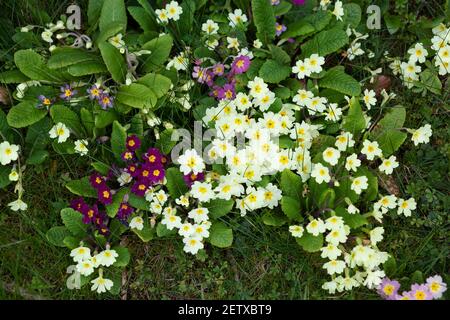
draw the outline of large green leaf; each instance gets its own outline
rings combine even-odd
[[[130,260],[130,254],[128,249],[124,247],[120,246],[116,246],[111,249],[115,250],[118,255],[113,265],[115,267],[123,267],[127,266]]]
[[[78,180],[73,180],[66,183],[65,187],[74,194],[86,197],[97,198],[97,194],[96,190],[91,186],[88,176]]]
[[[87,13],[88,23],[91,28],[95,26],[97,23],[99,19],[103,5],[103,4],[105,0],[89,0],[88,4]]]
[[[136,20],[143,31],[150,31],[155,30],[157,25],[156,26],[155,20],[144,8],[137,6],[129,6],[127,8],[131,16]]]
[[[97,60],[97,56],[92,53],[87,51],[83,49],[70,47],[61,47],[56,49],[52,52],[52,56],[49,59],[47,63],[50,69],[60,69],[72,65],[84,62],[94,61]]]
[[[290,197],[298,200],[302,198],[303,187],[302,181],[300,176],[291,171],[287,169],[285,169],[281,174],[281,180],[280,184],[283,195],[288,196]]]
[[[111,44],[107,42],[99,42],[99,48],[104,61],[108,70],[111,74],[113,80],[119,83],[123,83],[127,72],[127,67],[125,63],[124,57],[120,54],[119,50]]]
[[[100,59],[96,58],[98,59],[81,62],[70,66],[69,66],[67,70],[69,74],[76,77],[80,76],[84,76],[94,74],[107,72],[108,70],[104,63]]]
[[[0,75],[0,83],[7,84],[16,83],[20,83],[25,82],[31,80],[21,72],[18,70],[6,70],[8,71],[1,72]]]
[[[55,226],[57,227],[53,227],[47,231],[46,236],[47,240],[52,244],[56,246],[63,247],[65,247],[64,239],[72,234],[65,226]]]
[[[87,226],[82,221],[82,214],[70,208],[66,208],[61,211],[61,217],[66,228],[75,236],[83,236],[86,234]]]
[[[121,86],[118,91],[116,97],[117,101],[122,103],[136,108],[153,107],[155,106],[157,101],[157,97],[154,91],[145,85],[137,83],[133,83],[127,86]]]
[[[284,225],[288,220],[288,218],[283,214],[279,212],[275,211],[271,211],[267,210],[262,216],[262,220],[264,224],[271,226],[278,227]]]
[[[112,24],[119,25],[123,28],[123,32],[126,28],[127,22],[127,16],[125,7],[124,0],[106,0],[103,5],[99,21],[99,25],[100,31],[102,31]]]
[[[398,130],[394,129],[388,129],[378,136],[376,140],[379,144],[382,151],[384,157],[388,157],[397,151],[407,138],[407,134]]]
[[[159,69],[167,60],[170,54],[171,48],[172,50],[173,40],[170,35],[166,34],[151,40],[142,46],[142,50],[150,50],[151,54],[144,56],[143,67],[145,71],[150,71]]]
[[[233,232],[231,228],[227,227],[224,223],[220,222],[214,222],[211,227],[210,230],[210,235],[209,240],[211,244],[217,247],[221,248],[225,248],[231,246],[233,241]]]
[[[125,128],[121,126],[121,125],[118,121],[114,121],[113,124],[111,139],[111,148],[113,153],[116,158],[116,159],[121,160],[121,156],[124,151],[125,153],[126,147],[126,142],[127,134]]]
[[[322,31],[316,35],[310,40],[305,43],[301,46],[302,50],[302,57],[308,57],[315,53],[321,56],[325,56],[331,53],[335,52],[347,44],[348,44],[349,40],[348,36],[345,31],[339,28],[332,28],[334,29],[326,30]]]
[[[117,214],[121,204],[123,201],[125,195],[129,192],[129,188],[123,188],[113,195],[113,200],[111,204],[107,205],[106,206],[106,211],[109,217],[115,217]]]
[[[271,6],[270,1],[266,0],[252,0],[251,4],[254,22],[257,30],[257,37],[266,44],[275,38],[275,32],[276,34],[275,25],[276,21],[272,5]]]
[[[7,187],[11,182],[9,178],[9,175],[11,171],[11,167],[10,166],[6,166],[0,165],[0,189]]]
[[[44,118],[47,113],[46,109],[40,109],[36,108],[36,104],[30,101],[24,101],[11,108],[7,116],[8,123],[11,127],[18,128],[26,127],[31,125],[35,123]]]
[[[272,83],[278,83],[287,78],[291,73],[291,66],[282,64],[274,60],[267,60],[261,67],[259,71],[259,76],[264,79],[265,82]]]
[[[167,181],[166,185],[169,192],[172,198],[175,199],[183,195],[188,191],[188,187],[184,181],[182,173],[176,168],[169,168],[166,172],[166,177]]]
[[[360,227],[368,223],[367,219],[359,213],[349,214],[346,209],[342,207],[338,207],[335,211],[337,216],[338,216],[342,217],[346,225],[348,225],[350,228],[355,229]]]
[[[64,82],[64,77],[61,76],[61,73],[54,70],[49,69],[45,63],[43,58],[38,54],[30,49],[25,50],[21,50],[17,51],[14,55],[14,60],[16,65],[23,74],[33,80],[44,81],[55,83],[60,83]]]
[[[314,236],[308,232],[304,232],[303,236],[300,238],[296,238],[297,243],[301,246],[302,246],[303,250],[307,251],[308,252],[316,252],[320,250],[321,247],[322,249],[323,243],[323,235],[321,234],[317,235],[319,236]]]
[[[351,76],[345,73],[345,71],[341,68],[337,67],[331,69],[326,72],[323,78],[319,80],[319,86],[324,88],[328,88],[342,93],[346,95],[353,96],[359,96],[361,92],[361,87],[358,81]]]
[[[137,82],[146,86],[151,89],[154,94],[155,94],[157,98],[160,98],[164,96],[169,90],[172,84],[170,79],[160,74],[153,73],[149,73],[138,80]]]
[[[299,221],[303,221],[303,218],[300,213],[301,207],[299,199],[297,199],[287,196],[283,196],[281,200],[281,206],[282,210],[289,219]]]
[[[203,206],[209,210],[209,216],[214,219],[217,219],[229,213],[232,209],[234,204],[234,200],[214,199],[203,205]]]
[[[355,97],[354,97],[350,100],[350,104],[349,109],[347,114],[343,119],[343,125],[342,125],[345,130],[353,133],[361,131],[366,127],[366,122],[359,102],[357,98]]]

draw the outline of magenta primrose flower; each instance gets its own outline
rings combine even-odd
[[[98,192],[98,199],[102,204],[107,205],[112,203],[112,194],[110,188],[105,185],[103,186],[102,186],[97,190]]]
[[[225,99],[227,100],[231,100],[235,98],[235,88],[234,84],[230,83],[228,83],[218,90],[218,99],[221,100]]]
[[[188,174],[183,176],[183,178],[187,186],[190,188],[195,181],[200,181],[198,182],[204,181],[205,177],[205,176],[203,172],[201,172],[197,174],[191,173]]]
[[[296,5],[297,6],[304,5],[306,1],[307,0],[291,0],[292,4]]]
[[[224,73],[225,68],[223,64],[222,63],[218,63],[216,64],[212,67],[213,73],[214,75],[218,76],[222,76]]]
[[[251,62],[249,57],[244,55],[240,55],[234,60],[232,64],[231,69],[234,74],[241,74],[245,72],[249,69],[250,65]]]
[[[126,148],[130,151],[135,151],[140,148],[141,144],[141,142],[139,138],[135,135],[130,135],[132,136],[127,137],[126,142]]]

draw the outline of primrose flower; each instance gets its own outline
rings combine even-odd
[[[9,206],[12,211],[26,211],[28,207],[26,203],[20,199],[18,199],[12,202],[8,203],[8,208]]]
[[[87,145],[88,147],[88,141],[84,139],[83,140],[79,140],[75,141],[75,146],[74,150],[79,154],[82,156],[87,155],[88,151]]]
[[[410,55],[409,62],[414,63],[418,62],[420,63],[424,63],[428,55],[428,51],[424,48],[422,43],[416,43],[414,47],[409,49],[408,52]]]
[[[412,140],[415,146],[416,146],[421,143],[429,143],[432,133],[431,125],[427,124],[423,126],[412,132]]]
[[[375,97],[375,92],[374,90],[370,90],[370,92],[367,88],[364,92],[364,95],[363,99],[365,104],[369,111],[372,108],[370,107],[375,105],[377,101]]]
[[[325,232],[326,230],[325,224],[322,219],[318,218],[319,219],[314,219],[307,225],[306,230],[311,234],[314,236],[318,236],[320,234]]]
[[[361,151],[367,158],[369,160],[374,160],[375,157],[381,157],[382,155],[382,151],[379,147],[379,146],[378,142],[374,141],[372,142],[366,139],[363,143],[363,147]]]
[[[331,260],[323,265],[323,268],[327,270],[327,273],[331,275],[336,274],[341,274],[344,270],[345,266],[345,262],[340,260]]]
[[[218,63],[216,64],[212,67],[213,73],[214,75],[218,76],[222,76],[224,73],[225,68],[223,64],[222,63]]]
[[[235,87],[234,84],[230,83],[228,83],[223,86],[223,87],[219,89],[218,94],[218,99],[223,100],[223,99],[230,100],[234,99],[236,95],[235,91]]]
[[[89,178],[90,183],[93,188],[97,190],[102,187],[106,186],[106,179],[102,176],[96,172],[95,171]]]
[[[53,100],[43,95],[39,95],[38,98],[40,102],[37,106],[39,108],[44,107],[48,109],[53,103]]]
[[[212,188],[211,184],[203,182],[195,181],[197,182],[194,182],[191,188],[191,196],[199,200],[199,202],[207,202],[212,199],[213,199],[215,195],[212,189]]]
[[[184,174],[186,175],[191,173],[196,174],[200,173],[201,172],[205,169],[205,164],[202,158],[198,155],[196,150],[195,149],[186,150],[184,154],[179,157],[178,162],[180,165],[180,171]]]
[[[413,300],[432,300],[433,297],[430,291],[428,286],[425,284],[414,284],[411,286],[411,290],[409,293]]]
[[[141,216],[137,216],[132,219],[129,225],[131,229],[142,230],[144,227],[144,221]]]
[[[279,36],[284,32],[288,29],[287,28],[284,24],[279,24],[277,21],[275,25],[276,35]]]
[[[77,270],[81,275],[88,276],[94,272],[94,267],[93,263],[89,260],[83,260],[78,263],[76,267]]]
[[[15,165],[8,176],[8,179],[13,182],[18,181],[19,179],[19,174],[16,169],[15,167]]]
[[[112,202],[112,197],[111,190],[105,185],[103,186],[101,186],[98,190],[98,200],[105,205],[111,204]]]
[[[101,96],[103,92],[104,91],[97,86],[98,85],[94,85],[88,89],[87,90],[88,95],[89,93],[89,98],[92,100],[96,99],[100,99]]]
[[[228,17],[229,21],[229,25],[234,28],[235,27],[248,21],[248,19],[246,15],[244,14],[243,13],[241,9],[235,9],[233,13],[229,13]]]
[[[81,247],[76,248],[71,251],[70,256],[73,258],[74,262],[80,262],[85,260],[89,260],[91,257],[91,252],[89,248],[87,247],[79,246]]]
[[[402,199],[398,199],[398,208],[397,212],[399,215],[402,214],[406,217],[407,217],[411,216],[411,212],[416,209],[417,205],[415,199],[413,198],[411,198],[407,200]]]
[[[192,236],[191,237],[187,237],[183,239],[183,243],[185,244],[184,248],[183,248],[185,252],[193,254],[196,254],[199,250],[204,248],[204,244],[202,242],[200,237]]]
[[[69,101],[73,96],[77,94],[78,91],[77,90],[73,90],[71,86],[68,84],[66,84],[60,88],[60,90],[62,93],[60,94],[60,98],[64,100]]]
[[[368,188],[368,178],[365,176],[360,176],[355,178],[354,178],[351,185],[351,190],[355,191],[356,194],[361,194],[362,192],[362,190],[364,190]]]
[[[169,19],[168,16],[167,10],[165,9],[156,9],[155,12],[157,19],[159,23],[167,23]]]
[[[379,169],[380,171],[385,173],[385,174],[389,175],[393,173],[393,169],[397,168],[399,165],[400,164],[396,161],[396,157],[392,155],[388,159],[384,159],[382,163],[379,167]]]
[[[205,176],[203,172],[200,172],[196,174],[194,173],[190,173],[183,176],[183,178],[185,182],[188,187],[191,187],[194,182],[198,181],[202,182],[203,180],[204,182]]]
[[[342,18],[344,15],[344,11],[343,7],[342,2],[338,0],[338,1],[335,2],[335,6],[333,11],[332,14],[336,16],[336,19],[341,21],[343,20]]]
[[[52,128],[49,132],[50,138],[58,138],[58,143],[64,143],[69,138],[70,134],[70,132],[68,128],[63,123],[59,122],[54,126]]]
[[[326,183],[330,182],[331,178],[329,174],[329,169],[321,164],[319,163],[313,165],[313,169],[311,173],[311,177],[315,178],[316,182],[319,184],[326,182]]]
[[[105,110],[108,108],[113,108],[113,105],[114,97],[111,96],[107,93],[102,93],[98,99],[98,101],[101,107]]]
[[[322,156],[323,154],[323,159],[332,166],[336,165],[337,164],[340,157],[340,151],[331,147],[329,147],[323,151]]]
[[[149,186],[149,182],[145,180],[141,179],[134,183],[131,189],[131,193],[132,192],[138,196],[144,196]]]
[[[400,287],[400,283],[395,280],[391,280],[387,277],[383,279],[382,280],[377,289],[378,294],[382,297],[388,300],[395,300],[398,294],[398,291]]]
[[[19,151],[19,146],[17,145],[11,144],[7,141],[3,141],[5,142],[0,143],[0,162],[2,165],[6,165],[18,159]]]
[[[119,256],[117,252],[116,251],[111,249],[108,249],[101,252],[97,255],[99,262],[99,264],[104,266],[108,267],[115,263],[116,262],[116,258]]]
[[[178,21],[180,18],[180,16],[183,12],[183,10],[181,6],[175,1],[171,1],[170,3],[166,5],[165,10],[166,10],[168,19],[173,19],[174,21]]]
[[[91,208],[89,205],[83,203],[80,211],[82,213],[83,217],[83,223],[88,224],[94,221],[94,219],[98,217],[99,215],[99,213],[97,205],[93,205]]]
[[[352,154],[346,158],[345,169],[349,171],[354,170],[352,171],[356,172],[358,167],[361,165],[361,161],[358,159],[356,154]]]
[[[304,232],[304,228],[302,226],[298,225],[291,225],[293,226],[289,226],[289,231],[292,235],[293,237],[300,238],[302,237]]]
[[[438,299],[442,297],[443,293],[447,290],[447,285],[443,280],[441,276],[437,275],[436,275],[426,279],[426,284],[431,294],[434,299]]]
[[[209,19],[204,23],[202,25],[202,32],[203,30],[206,34],[211,35],[217,34],[217,32],[219,29],[219,27],[217,23],[210,19]]]
[[[92,291],[97,291],[97,293],[103,293],[110,290],[113,287],[114,283],[110,279],[104,278],[100,275],[100,276],[90,282],[93,284],[91,288]]]
[[[139,138],[135,135],[130,135],[132,136],[127,137],[126,142],[126,148],[131,151],[135,151],[140,148],[141,144],[141,142]]]
[[[241,74],[247,71],[250,66],[250,59],[248,56],[240,55],[242,56],[238,56],[233,62],[231,66],[231,69],[233,73],[237,74]]]

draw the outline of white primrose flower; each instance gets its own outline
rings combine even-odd
[[[0,143],[0,161],[1,165],[6,165],[18,159],[19,146],[17,145],[11,144],[7,141],[3,141],[5,142]]]
[[[183,12],[183,10],[181,6],[175,1],[171,1],[170,3],[166,5],[165,9],[167,14],[168,19],[173,19],[171,20],[178,21],[180,18],[180,16]]]
[[[161,219],[161,224],[165,225],[168,230],[171,230],[175,228],[179,229],[182,224],[181,222],[181,218],[178,216],[174,214],[166,214],[162,220]]]
[[[132,218],[129,225],[131,229],[135,229],[141,231],[139,230],[143,230],[144,226],[144,220],[139,216]]]
[[[14,166],[13,168],[8,176],[8,178],[10,181],[15,182],[19,180],[19,174]]]
[[[348,171],[352,171],[356,172],[358,167],[360,167],[361,163],[356,154],[354,154],[356,153],[352,154],[346,158],[345,169]]]
[[[413,198],[411,198],[407,200],[402,199],[398,199],[398,208],[397,212],[399,215],[402,214],[406,217],[407,217],[411,216],[411,212],[416,209],[417,205],[415,199]]]
[[[318,236],[320,234],[324,233],[326,230],[325,223],[319,218],[309,221],[311,222],[306,226],[306,230],[311,234],[314,236]]]
[[[70,256],[73,257],[74,262],[78,262],[91,259],[91,252],[90,248],[81,246],[72,250],[71,251]]]
[[[304,232],[304,228],[302,226],[298,225],[291,225],[293,226],[289,226],[289,231],[292,235],[293,237],[300,238],[302,237]]]
[[[203,157],[200,157],[195,149],[186,150],[184,154],[179,157],[178,162],[180,165],[180,171],[184,173],[186,175],[191,173],[196,174],[200,173],[201,172],[205,169],[205,164],[202,158]]]
[[[372,106],[376,105],[377,100],[375,96],[376,95],[374,90],[371,90],[365,89],[364,93],[363,100],[368,110],[370,110]]]
[[[344,271],[345,267],[346,266],[344,261],[338,260],[331,260],[323,265],[323,269],[326,269],[328,274],[331,275],[336,274],[340,274]]]
[[[330,174],[329,173],[329,169],[321,164],[319,163],[315,164],[313,164],[313,168],[311,173],[311,177],[315,178],[316,182],[319,184],[323,183],[323,182],[327,183],[330,182],[331,178]]]
[[[198,199],[200,203],[201,202],[207,202],[215,197],[214,190],[213,192],[211,184],[204,182],[195,181],[191,188],[191,193],[192,197]]]
[[[321,251],[321,257],[326,259],[335,260],[342,254],[342,252],[337,246],[330,243],[328,245],[320,249]]]
[[[356,194],[361,194],[364,189],[365,191],[368,187],[368,178],[365,176],[361,176],[354,178],[351,185],[351,190],[355,191]]]
[[[199,250],[204,248],[204,245],[202,241],[203,240],[198,237],[192,236],[191,237],[187,237],[183,239],[183,243],[185,244],[184,248],[183,248],[185,252],[190,253],[196,255]]]
[[[336,139],[335,146],[341,151],[346,151],[348,147],[349,148],[353,147],[355,145],[355,141],[353,139],[353,134],[349,132],[342,132],[341,134],[336,137]]]
[[[182,224],[179,229],[178,232],[179,235],[185,237],[190,237],[194,232],[194,227],[191,223],[187,222],[186,222]]]
[[[49,132],[50,138],[58,138],[58,143],[64,143],[69,138],[70,134],[70,132],[68,128],[63,123],[59,122],[54,126],[52,128]]]
[[[115,263],[116,262],[116,258],[119,256],[117,252],[116,251],[111,249],[107,249],[99,253],[97,256],[98,261],[99,265],[102,265],[108,267]]]
[[[431,125],[427,124],[423,126],[412,132],[412,140],[415,146],[416,146],[421,143],[429,143],[432,133]]]
[[[209,220],[209,215],[208,217],[209,210],[206,208],[197,208],[192,210],[188,213],[188,217],[192,219],[197,223],[200,223]]]
[[[82,260],[84,261],[80,261],[76,266],[76,269],[81,275],[88,276],[94,272],[94,265],[92,261],[88,260]]]
[[[380,171],[383,172],[388,175],[392,174],[394,169],[398,167],[399,165],[400,164],[396,161],[396,157],[393,155],[388,158],[389,159],[384,159],[379,168]]]
[[[229,22],[229,26],[233,27],[233,28],[248,21],[248,19],[246,15],[244,14],[243,13],[241,9],[235,9],[234,12],[230,12],[228,16]]]
[[[218,29],[219,31],[219,26],[217,23],[210,19],[209,19],[204,23],[202,25],[202,32],[203,30],[206,34],[211,35],[217,34]]]
[[[113,287],[114,283],[110,279],[104,278],[100,275],[98,275],[100,276],[90,282],[92,283],[91,289],[92,291],[96,291],[98,293],[103,293],[110,290]]]
[[[414,47],[409,49],[408,52],[410,55],[409,62],[414,63],[418,62],[420,63],[424,63],[428,55],[428,51],[423,47],[422,43],[416,43]]]
[[[369,160],[374,160],[375,157],[381,157],[382,155],[382,151],[379,147],[379,146],[378,142],[374,141],[372,142],[366,139],[363,143],[363,147],[361,151],[367,158]]]
[[[329,147],[323,151],[322,156],[323,154],[323,159],[332,166],[334,166],[338,163],[340,156],[340,151],[331,147]]]
[[[12,211],[26,211],[28,207],[28,206],[25,202],[20,199],[16,199],[18,200],[13,201],[9,203],[8,204],[8,208],[9,206]]]
[[[347,212],[350,214],[353,214],[360,213],[360,211],[357,207],[352,204],[349,204],[347,208]]]
[[[336,18],[339,21],[343,21],[342,17],[344,16],[344,9],[341,1],[337,0],[335,3],[334,9],[332,13]]]
[[[370,240],[372,244],[376,244],[383,240],[383,236],[384,232],[385,231],[383,227],[377,227],[373,229],[372,229],[369,234],[370,236]]]
[[[82,156],[87,155],[89,150],[88,151],[87,145],[88,147],[88,141],[84,139],[83,140],[79,140],[75,141],[75,146],[74,150],[79,154]]]

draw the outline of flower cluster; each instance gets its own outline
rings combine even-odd
[[[422,284],[413,284],[410,289],[410,291],[406,291],[399,293],[400,286],[399,282],[395,280],[391,280],[388,278],[384,278],[380,284],[377,289],[378,294],[384,299],[389,300],[430,300],[442,298],[443,293],[447,290],[447,286],[440,275],[436,275],[430,277],[426,279],[426,283]]]
[[[94,273],[97,267],[99,270],[99,276],[91,281],[92,285],[91,290],[101,294],[110,290],[114,284],[112,280],[103,277],[104,268],[112,266],[116,262],[116,258],[120,255],[113,249],[110,249],[108,244],[105,249],[100,252],[95,251],[91,256],[91,249],[80,242],[80,246],[71,251],[70,256],[76,264],[74,268],[69,267],[68,269],[74,273],[69,277],[67,281],[69,289],[79,289],[81,280],[79,276],[89,276]]]
[[[180,19],[180,15],[184,12],[181,6],[175,1],[172,1],[166,5],[164,9],[156,9],[155,12],[156,15],[159,23],[168,23],[170,19],[171,20],[177,21]]]

